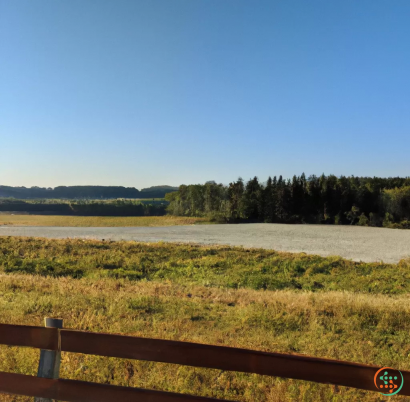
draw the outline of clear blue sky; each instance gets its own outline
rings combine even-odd
[[[264,181],[269,175],[320,174],[386,176],[410,176],[410,0],[257,0],[109,0],[0,0],[0,185],[45,186],[88,184],[134,186],[138,188],[161,184],[202,183],[208,180],[227,183],[241,176],[246,180],[255,175]]]

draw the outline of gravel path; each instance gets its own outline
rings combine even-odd
[[[160,241],[175,242],[187,242],[201,244],[214,244],[264,248],[294,252],[304,252],[310,254],[318,254],[323,256],[336,255],[358,261],[381,261],[394,263],[403,258],[410,257],[410,230],[404,230],[364,227],[312,225],[254,224],[233,224],[229,225],[202,225],[157,227],[46,227],[0,226],[0,236],[30,236],[54,238],[82,238],[93,239],[130,240],[152,242]]]

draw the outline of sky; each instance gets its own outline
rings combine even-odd
[[[101,185],[120,185],[140,188],[164,184],[172,185],[202,183],[210,179],[226,184],[240,176],[247,180],[255,175],[264,182],[269,175],[324,174],[390,177],[410,176],[410,1],[406,0],[247,0],[36,0],[0,0],[0,184],[16,186]]]

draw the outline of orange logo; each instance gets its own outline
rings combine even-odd
[[[377,371],[374,377],[374,382],[376,387],[383,395],[390,396],[399,393],[403,386],[403,377],[400,371],[389,367],[383,367]]]

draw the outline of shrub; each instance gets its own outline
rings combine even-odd
[[[369,220],[363,212],[359,217],[359,219],[357,225],[362,226],[369,226]]]

